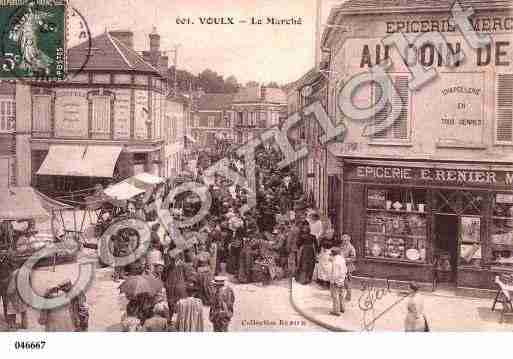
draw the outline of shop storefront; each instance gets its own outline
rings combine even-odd
[[[351,234],[358,253],[358,274],[364,276],[438,284],[449,283],[458,287],[493,288],[495,274],[513,263],[513,246],[513,167],[492,164],[391,161],[346,160],[344,164],[344,232]]]

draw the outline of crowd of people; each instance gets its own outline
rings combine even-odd
[[[254,189],[236,184],[224,177],[216,175],[211,179],[201,175],[212,162],[202,159],[196,180],[207,187],[212,199],[210,210],[201,222],[180,231],[186,243],[178,244],[174,238],[163,239],[161,226],[157,223],[153,225],[151,247],[144,259],[124,268],[115,268],[114,280],[122,279],[124,274],[137,275],[148,273],[163,281],[165,289],[160,299],[136,298],[130,301],[124,322],[136,311],[139,321],[135,321],[140,328],[148,328],[147,321],[156,316],[167,320],[168,327],[178,331],[187,330],[203,330],[201,306],[210,307],[209,318],[212,322],[215,331],[226,331],[233,315],[235,298],[233,291],[226,283],[229,275],[232,283],[260,283],[264,286],[282,278],[294,278],[299,284],[308,285],[314,281],[332,291],[334,301],[344,289],[344,301],[350,300],[351,291],[349,285],[350,275],[355,269],[352,261],[356,254],[348,236],[344,235],[339,241],[328,221],[320,217],[291,169],[276,167],[282,159],[279,150],[261,147],[256,150],[256,184]],[[181,201],[180,210],[172,212],[177,218],[194,216],[202,205],[192,194]],[[114,237],[116,255],[124,256],[131,242],[129,233]],[[231,151],[223,155],[229,159],[231,170],[246,176],[243,160]],[[242,208],[247,202],[251,190],[256,192],[257,205],[243,213]],[[336,306],[332,312],[338,316],[343,310],[343,301]],[[165,310],[152,310],[164,301],[167,305]],[[189,323],[184,323],[184,312],[188,313]],[[170,208],[177,209],[176,203],[172,203]]]
[[[292,278],[304,286],[315,281],[331,291],[334,304],[332,314],[337,315],[344,311],[344,301],[350,300],[350,277],[355,268],[352,260],[356,254],[348,235],[337,238],[328,220],[320,217],[309,196],[305,194],[293,169],[276,166],[282,159],[280,150],[262,146],[256,149],[255,183],[253,188],[236,183],[220,175],[209,177],[202,174],[216,157],[203,155],[194,180],[208,189],[212,200],[208,214],[190,228],[181,228],[181,240],[176,239],[161,226],[150,203],[128,206],[126,212],[143,218],[151,224],[151,245],[145,256],[125,266],[115,266],[112,275],[114,282],[125,281],[135,276],[151,277],[161,282],[163,288],[153,293],[145,292],[127,296],[128,303],[120,322],[124,331],[204,331],[203,309],[208,308],[208,317],[215,331],[227,331],[235,309],[235,294],[228,282],[243,284],[256,283],[266,286],[279,279]],[[139,246],[139,234],[136,229],[124,228],[111,236],[114,257],[126,257]],[[194,216],[202,204],[195,195],[190,193],[169,204],[175,219]],[[87,330],[87,302],[83,296],[71,323],[75,330]],[[229,160],[230,169],[246,177],[243,158],[229,150],[221,155]],[[257,204],[245,212],[241,211],[248,202],[251,190],[255,192]],[[164,198],[171,188],[155,189],[149,202],[159,195]],[[65,287],[60,287],[47,295],[53,295]],[[48,312],[41,322],[48,322]],[[50,325],[51,330],[59,329]]]

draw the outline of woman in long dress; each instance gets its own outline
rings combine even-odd
[[[237,278],[240,283],[250,283],[252,280],[252,272],[255,258],[252,247],[252,242],[250,238],[245,238],[243,242],[243,246],[240,255],[239,268]]]
[[[407,312],[405,320],[405,332],[425,332],[430,331],[427,319],[424,313],[424,304],[422,299],[419,293],[419,286],[415,283],[410,283],[410,290],[413,292],[407,304]]]
[[[296,281],[304,285],[311,283],[313,275],[315,265],[316,247],[316,237],[310,234],[310,228],[309,224],[306,220],[301,223],[301,230],[297,244],[299,251],[299,255],[298,268],[296,277]]]
[[[210,253],[206,249],[206,244],[201,244],[199,248],[199,252],[196,257],[197,263],[198,289],[198,296],[202,301],[204,305],[210,305],[211,300],[213,295],[213,291],[212,282],[214,278],[214,275],[210,265],[211,257]]]
[[[318,261],[315,266],[313,278],[319,285],[325,288],[329,287],[330,274],[332,269],[331,252],[331,245],[330,241],[324,240],[321,243],[321,249],[318,257]]]
[[[168,302],[169,312],[169,320],[171,321],[172,317],[175,312],[175,306],[178,301],[179,300],[187,296],[186,289],[186,269],[182,258],[178,257],[179,256],[177,253],[176,257],[171,257],[169,260],[169,264],[164,273],[166,293]]]

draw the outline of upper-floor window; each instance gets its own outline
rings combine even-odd
[[[34,118],[33,123],[33,132],[48,133],[51,131],[51,105],[52,97],[48,95],[36,95],[32,97],[33,114]]]
[[[243,112],[238,112],[237,115],[237,125],[239,126],[243,126]]]
[[[216,127],[216,116],[208,116],[208,127],[212,128],[215,127]]]
[[[224,127],[229,128],[231,127],[231,112],[226,112],[224,115],[223,120],[224,118]]]
[[[254,118],[255,113],[254,112],[250,112],[249,115],[248,126],[254,126],[255,121]]]
[[[189,118],[189,126],[190,128],[197,127],[199,124],[199,120],[198,115],[191,115]]]
[[[500,144],[513,144],[513,74],[499,74],[497,77],[497,93],[496,97],[497,101],[496,114],[496,142]]]
[[[243,126],[249,126],[249,113],[246,109],[246,111],[244,111],[243,116]]]
[[[409,85],[408,87],[409,80],[408,76],[396,76],[392,75],[393,83],[396,89],[391,99],[382,111],[375,115],[375,119],[376,127],[373,132],[371,138],[376,141],[385,142],[402,142],[410,140],[411,127],[410,104]],[[374,104],[380,98],[382,89],[377,86],[373,86],[371,91]],[[397,118],[389,124],[388,123],[394,111],[399,111],[400,108],[400,112]]]
[[[209,118],[206,116],[200,116],[199,119],[198,127],[208,127],[209,125]]]
[[[15,127],[16,108],[14,99],[2,99],[0,102],[0,132],[10,132],[14,131]]]
[[[107,96],[93,96],[92,99],[92,127],[91,131],[93,135],[101,136],[106,135],[110,133],[111,105],[111,98]]]
[[[260,115],[260,127],[262,128],[266,128],[267,126],[267,112],[263,111]]]
[[[224,127],[224,118],[222,114],[217,115],[214,120],[214,126],[212,126],[216,128],[220,128]]]

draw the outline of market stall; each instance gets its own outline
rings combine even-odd
[[[37,223],[41,226],[46,223],[51,219],[49,212],[44,208],[40,198],[36,191],[30,187],[12,187],[0,190],[0,252],[9,253],[13,253],[15,262],[19,264],[23,262],[39,250],[45,247],[61,241],[61,239],[57,238],[52,231],[39,232]],[[71,245],[69,251],[60,251],[53,259],[53,263],[63,260],[76,259],[75,251],[71,250]]]

